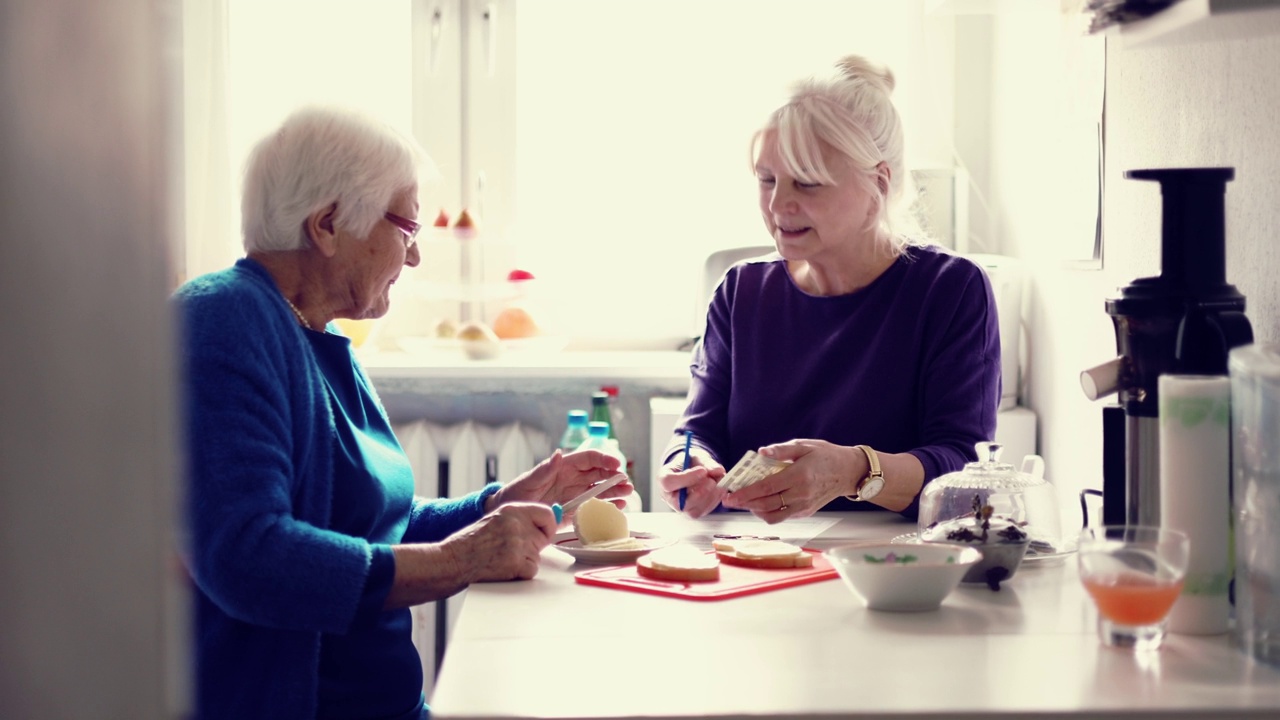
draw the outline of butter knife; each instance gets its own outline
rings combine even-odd
[[[587,500],[594,498],[606,490],[626,480],[627,476],[623,473],[619,473],[594,485],[584,492],[563,504],[552,504],[552,508],[557,524],[561,522],[564,515],[574,510]]]

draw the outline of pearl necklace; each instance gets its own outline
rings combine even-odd
[[[308,330],[314,331],[314,329],[299,309],[286,297],[282,295],[283,298],[295,315],[300,323]]]

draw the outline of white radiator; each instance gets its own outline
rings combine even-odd
[[[416,494],[424,498],[458,497],[480,489],[490,481],[508,482],[552,453],[552,440],[541,430],[519,423],[493,427],[469,421],[447,426],[420,420],[393,426],[395,433],[406,453],[414,472]],[[436,674],[465,595],[465,591],[446,600],[413,607],[413,640],[423,666],[424,691],[430,699]]]

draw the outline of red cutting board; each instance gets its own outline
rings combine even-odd
[[[667,581],[641,577],[634,565],[605,567],[575,573],[575,581],[581,584],[701,601],[721,600],[836,578],[837,572],[817,549],[802,548],[814,556],[812,567],[802,568],[767,569],[750,568],[721,563],[719,580],[707,582],[689,582]],[[705,553],[714,555],[714,549]]]

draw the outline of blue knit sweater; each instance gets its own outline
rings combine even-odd
[[[376,548],[366,541],[329,530],[333,479],[334,419],[311,347],[268,272],[254,260],[242,259],[233,267],[189,281],[175,294],[183,322],[183,381],[186,429],[186,559],[195,584],[196,717],[283,720],[315,717],[320,634],[345,632],[355,617]],[[437,542],[482,516],[484,499],[498,488],[494,486],[456,500],[414,501],[403,542]]]

